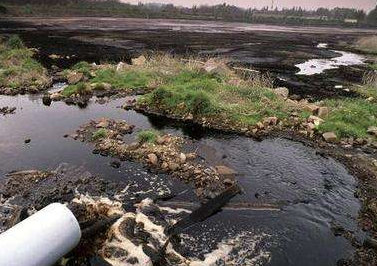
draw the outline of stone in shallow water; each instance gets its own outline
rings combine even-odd
[[[327,133],[323,133],[323,135],[322,135],[325,140],[331,142],[333,142],[337,140],[337,137],[335,133],[333,132],[325,132]]]

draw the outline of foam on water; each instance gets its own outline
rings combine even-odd
[[[301,70],[296,75],[309,75],[320,74],[326,70],[331,69],[335,69],[340,66],[344,66],[357,65],[364,64],[364,57],[356,54],[342,51],[333,51],[342,55],[340,56],[329,59],[312,59],[300,64],[294,65]]]

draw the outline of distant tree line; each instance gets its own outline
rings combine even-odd
[[[137,17],[152,18],[171,18],[204,19],[247,22],[312,25],[364,25],[377,26],[377,7],[368,14],[363,10],[348,8],[319,8],[316,10],[306,10],[300,7],[286,8],[281,9],[265,7],[260,9],[252,8],[245,9],[224,3],[219,5],[210,6],[206,5],[187,7],[179,7],[172,4],[146,4],[140,3],[136,5],[121,2],[118,0],[2,0],[2,4],[0,4],[0,13],[10,13],[10,15],[80,15],[103,16]]]

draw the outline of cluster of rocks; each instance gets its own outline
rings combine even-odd
[[[50,87],[51,87],[52,83],[52,79],[51,79],[44,85],[39,86],[33,85],[28,86],[26,87],[10,88],[4,87],[0,87],[0,95],[6,95],[13,96],[19,94],[36,94],[41,92],[45,90]]]
[[[95,144],[94,153],[98,153],[105,156],[110,155],[118,158],[122,160],[133,160],[141,162],[150,168],[170,174],[186,182],[194,184],[198,197],[203,199],[208,198],[213,198],[227,187],[232,185],[236,182],[235,177],[235,172],[225,166],[210,167],[205,166],[198,162],[196,153],[186,153],[182,152],[182,146],[185,142],[182,137],[173,136],[169,134],[165,135],[158,135],[154,143],[138,141],[126,144],[124,138],[125,134],[133,133],[134,126],[128,124],[124,121],[118,121],[104,118],[97,121],[92,121],[80,127],[71,137],[86,142],[91,142]],[[96,133],[100,128],[102,132],[101,137],[94,137],[100,134]]]
[[[15,113],[15,112],[17,108],[15,107],[6,106],[4,107],[0,107],[0,114],[4,115],[11,114]]]
[[[9,173],[0,183],[0,233],[4,231],[53,202],[65,203],[75,216],[79,223],[82,230],[82,238],[78,246],[55,265],[67,265],[86,266],[135,264],[142,265],[154,265],[159,262],[163,265],[177,265],[187,260],[174,250],[172,245],[178,246],[180,242],[177,237],[172,238],[168,248],[163,249],[164,243],[168,238],[163,231],[171,225],[166,218],[166,214],[151,199],[141,199],[137,202],[131,202],[131,209],[129,195],[121,194],[127,184],[109,182],[98,178],[88,173],[75,173],[76,170],[46,172],[34,170]],[[156,228],[161,230],[156,233]]]

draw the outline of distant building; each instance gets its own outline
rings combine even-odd
[[[354,24],[358,23],[358,20],[356,19],[344,19],[345,24],[346,23],[350,23]]]

